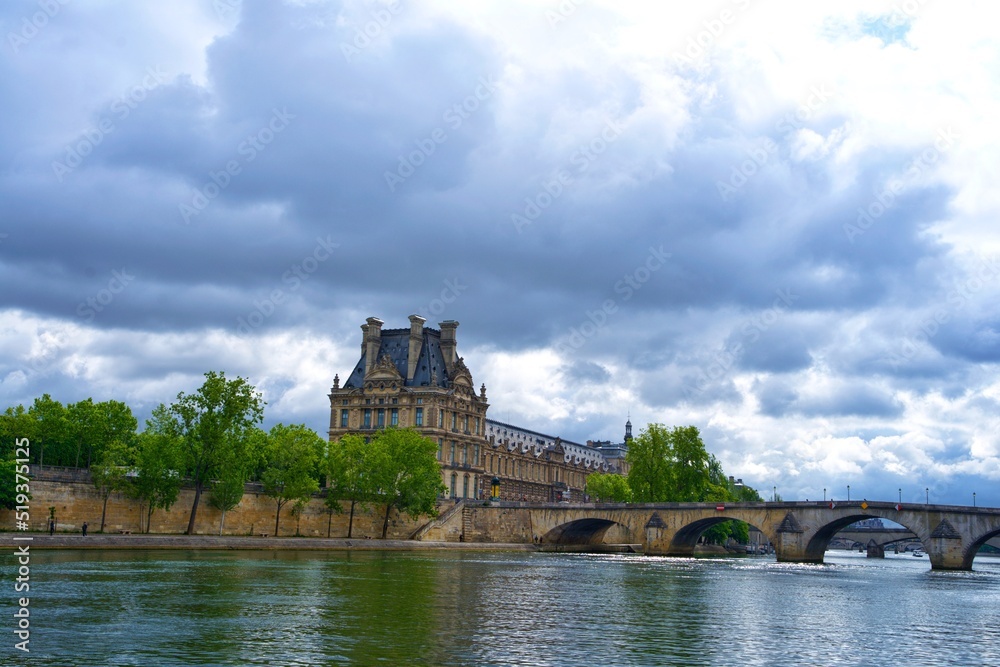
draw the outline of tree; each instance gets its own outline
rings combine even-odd
[[[205,372],[206,380],[195,394],[178,394],[177,401],[170,406],[169,411],[177,420],[186,471],[194,486],[195,491],[186,534],[193,534],[199,502],[204,490],[214,478],[227,477],[225,466],[244,459],[241,450],[247,446],[247,433],[262,420],[264,402],[261,395],[244,379],[227,380],[224,373]]]
[[[357,503],[364,505],[373,500],[375,489],[373,485],[376,481],[375,471],[369,446],[359,434],[349,434],[330,444],[325,467],[328,487],[325,500],[332,523],[332,514],[343,512],[341,500],[350,500],[350,513],[347,537],[352,537],[353,520]]]
[[[281,508],[290,501],[307,501],[319,488],[317,471],[321,453],[325,447],[325,443],[315,432],[303,425],[289,425],[277,424],[269,431],[264,456],[264,467],[261,478],[265,494],[276,502],[276,513],[274,535],[278,536]]]
[[[180,468],[182,463],[181,445],[179,437],[173,432],[164,432],[148,427],[139,437],[136,449],[136,477],[131,480],[129,492],[145,509],[145,533],[150,531],[151,517],[156,509],[168,510],[177,500],[181,484]]]
[[[627,459],[631,467],[627,477],[635,502],[687,502],[704,500],[708,491],[709,477],[709,458],[697,428],[693,426],[675,427],[669,430],[661,424],[651,424],[629,444]]]
[[[236,508],[239,504],[245,492],[245,485],[259,464],[267,439],[267,434],[256,426],[247,433],[244,445],[236,451],[231,451],[230,455],[238,454],[243,458],[225,461],[221,464],[218,478],[211,482],[209,502],[211,506],[221,511],[219,535],[223,534],[226,513]]]
[[[703,500],[709,482],[709,457],[697,427],[688,426],[686,427],[675,427],[670,433],[670,438],[672,453],[674,491],[675,497],[671,499],[679,502]]]
[[[92,461],[97,459],[108,444],[116,439],[128,443],[134,440],[138,423],[131,410],[125,403],[112,400],[96,403],[90,398],[66,406],[67,435],[73,458],[60,463],[66,465],[89,467]]]
[[[587,477],[585,493],[600,502],[629,502],[631,495],[631,490],[625,477],[614,473],[593,473]]]
[[[65,407],[58,401],[53,400],[50,395],[46,393],[41,397],[35,399],[28,412],[33,423],[32,458],[36,457],[37,451],[37,462],[40,467],[44,464],[44,455],[47,448],[49,454],[49,465],[71,465],[69,451],[72,446],[69,434],[69,424]]]
[[[439,463],[436,458],[437,444],[412,429],[389,428],[380,432],[370,443],[370,464],[374,466],[373,472],[380,499],[386,506],[381,539],[386,539],[391,508],[415,518],[423,514],[436,516],[436,499],[445,489],[441,476]]]
[[[670,439],[670,432],[662,424],[650,424],[629,443],[626,459],[630,467],[627,478],[628,484],[632,492],[633,502],[665,502],[670,500],[672,479],[671,466],[672,449]]]
[[[116,439],[109,446],[102,455],[101,459],[91,467],[92,480],[102,500],[102,514],[99,532],[103,532],[105,524],[107,503],[113,493],[124,491],[128,488],[128,465],[131,461],[133,454],[128,445]]]

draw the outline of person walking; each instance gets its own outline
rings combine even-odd
[[[86,521],[82,523],[82,535],[85,537],[87,534],[88,525]]]
[[[50,536],[54,535],[55,525],[54,520],[50,518],[49,526],[49,530]]]

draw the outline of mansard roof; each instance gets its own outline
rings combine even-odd
[[[427,387],[431,386],[445,388],[449,387],[452,379],[448,375],[440,344],[441,330],[425,327],[422,330],[422,341],[418,356],[418,362],[412,380],[405,380],[409,361],[409,345],[410,329],[385,329],[381,331],[381,343],[376,358],[376,364],[386,356],[393,364],[404,380],[404,387]],[[359,388],[363,386],[366,364],[366,352],[363,351],[358,362],[344,384],[344,388]]]

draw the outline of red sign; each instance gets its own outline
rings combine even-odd
[[[895,508],[897,511],[901,511],[902,507],[901,504],[897,504],[896,503]]]
[[[718,505],[716,508],[717,511],[724,511],[725,509],[724,505]]]

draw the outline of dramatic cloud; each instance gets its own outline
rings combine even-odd
[[[328,425],[327,388],[356,364],[364,318],[376,314],[390,327],[407,326],[407,315],[459,320],[459,352],[488,391],[491,417],[575,440],[621,438],[628,414],[639,431],[648,422],[698,426],[728,472],[789,499],[829,495],[919,499],[1000,504],[1000,383],[1000,239],[995,228],[1000,199],[991,176],[1000,165],[998,49],[987,3],[847,2],[825,5],[724,0],[710,5],[537,1],[468,3],[383,1],[189,0],[162,5],[22,1],[0,7],[0,92],[7,103],[0,128],[2,221],[0,225],[0,395],[5,405],[29,402],[45,391],[62,401],[120,398],[145,417],[156,404],[196,388],[209,368],[246,376],[268,395],[268,421],[304,422],[322,433]]]

